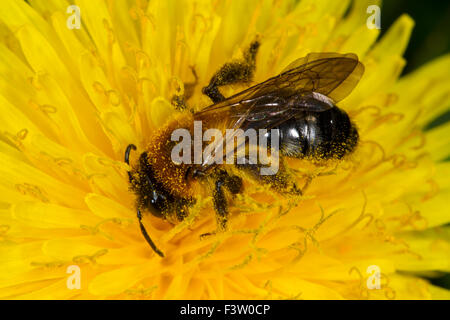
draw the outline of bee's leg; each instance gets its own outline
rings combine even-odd
[[[217,180],[215,182],[215,188],[213,192],[213,202],[216,213],[217,231],[212,232],[203,234],[202,233],[201,237],[208,236],[214,234],[219,231],[223,231],[227,229],[228,213],[228,202],[226,198],[225,191],[225,187],[231,194],[236,194],[240,192],[242,188],[242,179],[237,176],[231,176],[225,171],[220,170],[218,174]]]
[[[255,69],[257,52],[260,45],[259,41],[255,40],[251,44],[249,48],[244,54],[244,58],[241,60],[232,61],[224,64],[212,77],[208,85],[202,89],[202,92],[210,98],[215,103],[222,101],[226,98],[220,93],[218,87],[241,82],[248,82],[252,79]]]
[[[233,175],[234,176],[230,176],[227,171],[223,170],[220,170],[217,175],[218,175],[218,180],[222,182],[224,187],[232,194],[236,194],[240,192],[242,188],[243,183],[241,178],[237,176]]]
[[[173,95],[171,101],[172,105],[174,105],[176,109],[181,110],[187,110],[188,108],[186,101],[193,95],[195,86],[198,84],[198,76],[193,66],[190,67],[195,80],[192,82],[184,83],[184,93],[177,93]]]
[[[226,188],[233,194],[237,194],[241,192],[242,187],[243,183],[241,178],[237,176],[230,176],[227,182]]]
[[[223,181],[217,180],[215,183],[215,187],[213,193],[213,202],[216,214],[216,221],[217,227],[216,231],[210,232],[205,233],[200,235],[200,239],[217,233],[218,232],[226,230],[227,226],[228,216],[228,203],[224,191],[224,186]]]
[[[281,194],[296,196],[300,196],[303,194],[303,190],[298,187],[293,176],[284,166],[280,166],[279,170],[275,175],[271,175],[261,176],[264,182],[268,183],[272,189]]]
[[[302,195],[303,191],[297,185],[294,178],[283,163],[280,163],[278,170],[275,174],[271,175],[261,175],[261,165],[247,165],[237,166],[241,169],[245,171],[254,177],[254,179],[270,186],[270,188],[281,194],[292,195]]]
[[[140,209],[138,207],[137,211],[137,215],[139,222],[141,231],[145,239],[150,246],[154,251],[156,253],[161,257],[163,258],[164,256],[164,254],[159,250],[151,239],[146,230],[142,222],[142,217]]]
[[[217,228],[220,231],[225,230],[227,225],[228,217],[228,203],[225,195],[224,188],[224,182],[221,180],[217,180],[215,183],[215,188],[213,194],[213,199],[214,207],[216,212]]]
[[[242,188],[242,179],[237,176],[230,176],[225,170],[220,170],[217,179],[215,183],[215,188],[213,194],[213,198],[214,206],[216,211],[217,223],[218,230],[221,231],[226,230],[226,226],[228,219],[228,202],[225,193],[225,188],[232,194],[236,194],[240,192]]]

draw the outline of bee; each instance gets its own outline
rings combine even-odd
[[[171,139],[171,133],[178,128],[184,128],[192,134],[194,121],[201,121],[204,125],[203,130],[210,128],[256,129],[276,129],[279,134],[279,153],[282,157],[315,160],[342,159],[353,151],[357,145],[359,137],[357,129],[345,111],[335,105],[354,89],[364,71],[364,67],[355,54],[325,53],[312,53],[291,63],[278,75],[229,97],[225,98],[219,90],[221,86],[238,83],[248,83],[253,76],[259,41],[254,41],[244,54],[244,59],[227,63],[213,75],[208,85],[201,90],[213,101],[211,105],[198,112],[181,112],[179,116],[154,133],[148,146],[140,155],[137,162],[128,173],[131,190],[136,194],[137,216],[142,234],[150,246],[159,256],[164,257],[147,232],[142,222],[142,214],[144,210],[155,216],[173,223],[182,221],[188,216],[190,207],[194,205],[198,194],[212,195],[218,232],[226,229],[228,219],[230,202],[233,196],[244,191],[242,179],[238,173],[243,172],[260,183],[267,184],[277,192],[283,195],[302,193],[289,173],[283,161],[274,175],[261,175],[259,170],[263,164],[255,163],[232,165],[203,162],[199,164],[175,163],[171,159],[171,152],[175,144]],[[125,151],[125,161],[128,165],[131,150],[137,150],[131,143]]]

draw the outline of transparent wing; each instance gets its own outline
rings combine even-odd
[[[327,96],[337,103],[346,97],[358,83],[364,72],[364,66],[360,63],[356,54],[350,53],[345,54],[333,53],[310,53],[305,57],[294,61],[285,68],[279,77],[285,77],[289,78],[287,82],[298,90],[313,91]]]

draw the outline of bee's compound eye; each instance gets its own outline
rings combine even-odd
[[[166,208],[167,204],[167,199],[163,194],[156,192],[158,191],[153,191],[151,195],[147,204],[147,208],[148,208],[151,214],[157,217],[162,217],[163,215],[162,211]]]

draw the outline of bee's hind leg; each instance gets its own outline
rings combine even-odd
[[[218,88],[221,86],[243,82],[247,82],[251,81],[255,70],[256,62],[256,55],[260,44],[258,40],[254,40],[249,47],[244,53],[243,59],[229,62],[224,64],[212,77],[208,85],[202,89],[202,92],[210,98],[215,103],[217,103],[224,100],[225,98],[220,92]]]
[[[304,192],[305,187],[299,188],[295,180],[295,178],[283,162],[280,162],[279,165],[278,170],[275,174],[269,175],[261,175],[260,171],[262,167],[261,165],[244,165],[238,166],[239,168],[252,176],[257,181],[269,186],[273,190],[280,194],[291,196],[302,196]]]

